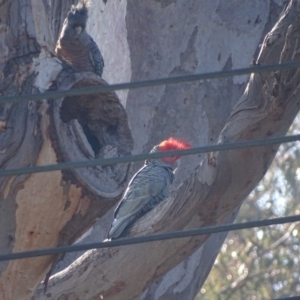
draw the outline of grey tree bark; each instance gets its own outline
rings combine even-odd
[[[129,165],[123,164],[114,166],[89,168],[0,178],[0,249],[1,253],[15,252],[66,245],[74,242],[119,200],[128,179]],[[44,165],[67,161],[81,161],[98,157],[117,156],[130,154],[133,146],[133,142],[125,110],[115,92],[97,94],[86,97],[67,97],[63,99],[35,101],[4,104],[0,105],[0,169],[9,169],[39,165]],[[71,1],[6,0],[0,2],[1,28],[0,43],[1,95],[35,94],[50,90],[63,90],[94,85],[108,85],[105,81],[95,74],[90,72],[77,73],[53,54],[56,41],[62,22],[70,8]],[[0,263],[0,298],[4,300],[9,299],[30,299],[36,287],[61,257],[47,256],[25,260],[18,260]]]
[[[135,59],[131,61],[131,80],[186,74],[210,70],[244,67],[249,64],[263,35],[273,24],[280,10],[278,1],[263,2],[257,1],[248,5],[244,3],[232,10],[234,3],[230,1],[190,2],[191,7],[185,3],[169,2],[145,3],[130,1],[127,5],[125,21],[131,58],[133,54]],[[290,104],[295,106],[279,118],[274,116],[275,111],[261,94],[260,87],[268,80],[275,80],[272,73],[269,78],[256,75],[250,80],[249,88],[236,106],[236,102],[243,91],[246,76],[232,79],[130,91],[128,95],[126,108],[136,143],[136,151],[148,151],[154,143],[172,134],[187,137],[197,145],[215,143],[218,139],[221,129],[227,124],[220,138],[221,143],[226,132],[226,142],[277,135],[285,133],[297,110],[298,103]],[[98,294],[107,299],[129,299],[140,298],[139,293],[149,286],[149,272],[155,281],[142,295],[141,299],[193,299],[208,273],[225,235],[213,235],[199,248],[201,241],[190,247],[198,248],[195,254],[163,277],[158,275],[184,258],[190,243],[183,242],[181,252],[172,253],[170,249],[181,243],[174,242],[167,245],[159,244],[150,246],[151,252],[146,258],[139,256],[137,252],[149,253],[147,246],[142,246],[135,251],[123,249],[108,251],[117,260],[110,259],[105,251],[92,251],[86,254],[68,269],[53,278],[54,288],[49,290],[49,294],[54,300],[57,295],[92,298],[92,296],[81,293],[78,289],[60,294],[57,290],[73,280],[68,278],[72,272],[83,270],[77,265],[89,263],[90,269],[83,276],[88,276],[100,274],[107,280],[107,285],[101,281]],[[263,175],[275,152],[274,148],[234,152],[225,158],[220,153],[217,157],[217,171],[211,171],[211,157],[200,157],[203,161],[199,172],[200,182],[206,182],[210,191],[200,190],[192,195],[197,199],[197,204],[187,201],[176,210],[176,205],[169,202],[144,218],[131,230],[133,235],[151,232],[216,224],[232,221],[242,201]],[[259,59],[261,64],[281,61],[277,47],[282,49],[287,27],[286,23],[281,29],[281,37],[274,46],[264,49],[270,57]],[[200,158],[186,158],[181,167],[181,179],[187,176]],[[131,261],[129,268],[120,274],[113,273],[110,280],[107,270],[114,266],[118,266],[118,270],[124,270],[127,261]],[[169,252],[170,258],[162,264],[156,261],[160,253]],[[99,267],[94,273],[91,260],[96,260]],[[166,211],[176,211],[180,216],[169,215]],[[184,219],[192,220],[189,225],[180,223]],[[115,66],[128,70],[124,60],[122,65]],[[106,11],[116,9],[107,3]],[[164,220],[179,220],[167,225]],[[188,20],[186,27],[182,28],[182,20]],[[220,185],[213,184],[218,178]],[[272,96],[271,88],[267,91]],[[128,279],[125,274],[133,276]],[[147,275],[143,273],[147,268]]]
[[[198,1],[198,10],[184,9],[179,5],[165,5],[164,9],[168,15],[167,21],[170,25],[179,23],[177,19],[178,15],[185,14],[181,17],[189,20],[188,33],[184,35],[184,41],[173,34],[164,33],[163,37],[152,34],[150,39],[148,32],[152,30],[152,26],[162,27],[166,21],[163,17],[159,18],[162,6],[155,6],[150,9],[156,17],[154,22],[146,22],[141,35],[147,37],[149,44],[157,46],[161,40],[165,40],[166,50],[173,46],[172,52],[162,49],[165,59],[156,60],[161,66],[160,70],[147,69],[147,72],[151,72],[151,78],[171,75],[171,71],[166,71],[171,67],[176,68],[179,75],[185,74],[184,67],[180,67],[180,62],[176,61],[170,67],[169,60],[181,57],[181,53],[186,54],[182,64],[186,67],[193,54],[196,59],[196,65],[193,72],[202,72],[212,70],[211,64],[215,70],[243,67],[248,65],[255,53],[257,45],[264,35],[277,20],[282,7],[283,1],[276,1],[254,2],[250,9],[246,2],[239,6],[235,1],[209,1]],[[141,299],[193,299],[208,274],[226,234],[211,236],[204,245],[191,256],[160,279],[156,280],[142,295]],[[208,130],[215,140],[198,141],[197,145],[211,144],[216,140],[220,131],[228,116],[230,109],[243,91],[246,76],[232,79],[203,83],[200,87],[196,86],[199,97],[198,103],[205,105],[202,109],[208,117],[195,120],[199,123],[192,140],[206,138]],[[130,76],[128,64],[129,56],[127,40],[120,40],[120,35],[127,34],[126,30],[135,34],[138,26],[131,22],[131,28],[125,21],[126,8],[124,4],[116,7],[113,2],[108,2],[106,6],[99,3],[100,9],[105,13],[99,22],[109,23],[109,30],[100,25],[100,30],[92,32],[99,43],[104,35],[108,45],[103,49],[105,56],[109,61],[110,68],[106,68],[106,77],[115,82],[130,80]],[[85,243],[101,240],[105,235],[103,228],[108,228],[112,212],[105,217],[98,221],[91,234],[79,243]],[[136,48],[140,55],[135,57],[136,65],[135,78],[144,78],[144,73],[140,66],[145,66],[143,53],[147,53],[150,58],[155,55],[146,46],[140,50],[140,43],[131,42],[131,48]],[[135,138],[135,146],[140,147],[140,151],[148,151],[151,146],[147,147],[139,140],[149,138],[148,133],[156,129],[150,125],[143,137],[138,133],[141,127],[137,127]],[[178,108],[176,117],[180,123],[193,113],[194,106],[187,113],[181,100],[176,102]],[[132,104],[139,105],[140,99],[146,98],[149,100],[149,95],[142,90],[140,91],[131,91],[138,94],[135,102],[132,97],[127,99],[127,110],[129,114]],[[57,271],[61,271],[83,253],[71,253],[58,266]],[[199,34],[193,44],[188,42],[193,32],[193,27],[203,28],[204,36]],[[116,50],[122,49],[123,56],[111,53],[109,45],[117,45]],[[160,99],[158,95],[156,99],[151,98],[147,103],[153,110]],[[118,22],[112,26],[106,18],[110,15],[117,15]],[[206,47],[207,39],[213,33],[217,37],[210,42],[214,43],[214,47]],[[146,107],[142,104],[138,108],[143,117],[148,118],[149,113],[145,111]],[[141,15],[145,11],[142,4],[133,14]],[[176,31],[178,36],[183,33],[183,26],[181,22]],[[135,106],[133,108],[131,122],[136,122]],[[190,85],[185,85],[185,94],[190,96]],[[185,52],[177,46],[181,43],[186,45]],[[236,208],[228,222],[233,220],[238,210]],[[207,97],[213,102],[211,108],[207,105]],[[226,99],[230,99],[230,103],[222,101],[224,93]],[[207,62],[202,58],[206,56],[213,57]],[[91,30],[97,27],[93,22],[90,26]],[[184,135],[191,134],[190,130],[186,129]],[[228,35],[233,42],[228,44],[227,40]],[[207,119],[211,122],[212,126],[209,128]],[[156,132],[158,141],[160,136],[160,132]],[[112,27],[114,29],[113,34],[109,34]],[[115,73],[115,69],[124,71]],[[184,112],[178,116],[178,111]],[[209,97],[202,96],[209,93]],[[210,51],[215,51],[213,56]],[[178,87],[174,94],[178,93]],[[195,7],[194,1],[191,6]],[[231,11],[232,6],[236,9]],[[169,131],[173,130],[171,125]],[[241,21],[246,20],[247,24]]]
[[[104,78],[110,83],[178,75],[248,66],[257,50],[257,46],[278,15],[282,1],[207,1],[122,1],[94,1],[90,15],[89,31],[100,47],[106,63]],[[185,138],[196,146],[260,138],[285,134],[299,108],[298,93],[299,76],[293,71],[252,75],[246,90],[242,96],[248,76],[189,84],[124,91],[118,94],[126,109],[135,143],[134,152],[147,152],[154,144],[171,135]],[[89,251],[64,271],[52,277],[46,295],[39,288],[34,299],[97,299],[101,296],[108,299],[192,299],[207,276],[224,238],[225,234],[98,251]],[[104,216],[97,227],[104,231],[109,218],[107,211],[118,200],[127,178],[127,167],[125,166],[108,191],[103,190],[96,170],[84,174],[77,171],[65,173],[58,172],[24,178],[4,180],[4,195],[11,191],[10,198],[3,197],[1,224],[3,252],[24,250],[73,242],[97,216]],[[164,203],[133,226],[130,235],[185,229],[229,222],[233,220],[242,202],[262,177],[276,152],[276,146],[183,158],[172,196]],[[4,30],[1,46],[11,51],[23,36],[25,44],[22,50],[46,59],[36,61],[28,59],[29,71],[20,63],[10,66],[11,58],[27,56],[13,51],[1,57],[2,70],[10,70],[1,77],[6,79],[14,68],[25,77],[12,77],[13,84],[4,80],[3,94],[39,92],[50,88],[69,88],[83,84],[106,84],[92,74],[75,74],[51,55],[63,19],[71,1],[56,1],[42,2],[30,0],[23,7],[19,1],[17,9],[11,10],[11,1],[4,1],[5,8],[3,16],[21,14],[27,27],[14,27],[27,32],[22,36],[19,32],[10,35]],[[26,131],[26,151],[10,149],[3,153],[17,153],[15,160],[3,164],[5,168],[51,163],[58,161],[93,157],[95,151],[81,133],[80,113],[82,106],[72,112],[72,101],[63,100],[43,102],[36,108],[31,104],[37,111],[27,124],[34,124]],[[16,261],[5,265],[1,272],[3,299],[28,299],[54,259],[48,257],[43,260]],[[273,63],[297,59],[297,38],[299,1],[292,1],[293,8],[267,38],[257,61],[262,64]],[[120,153],[131,151],[130,133],[119,141]],[[37,219],[17,235],[15,225],[25,225],[30,212]],[[6,120],[18,112],[5,115],[1,132],[7,132]],[[63,142],[69,135],[72,131],[75,140],[66,147]],[[14,106],[25,119],[26,105]],[[69,108],[67,114],[58,115],[63,103]],[[15,240],[8,245],[4,242],[11,231]],[[46,136],[50,122],[56,137]],[[90,98],[83,107],[92,103],[94,109],[101,109]],[[15,284],[8,285],[7,269],[11,270],[10,276]],[[121,118],[126,129],[126,119],[120,108]],[[61,228],[66,228],[65,239],[61,239]],[[39,133],[31,144],[31,132]],[[69,157],[67,150],[80,148]],[[25,217],[16,220],[17,211]],[[90,122],[97,125],[98,120],[91,117]],[[50,227],[51,237],[44,237]],[[48,63],[43,68],[39,67],[44,60]],[[8,19],[5,29],[12,27]],[[112,196],[111,191],[117,187],[117,193]],[[107,173],[113,174],[115,169],[108,169]],[[29,199],[23,203],[14,199]],[[29,76],[38,72],[37,79]],[[77,217],[82,215],[88,216],[83,220]],[[38,232],[32,231],[31,227],[39,228]],[[38,193],[36,187],[44,184]],[[52,193],[61,190],[61,195]],[[58,83],[51,86],[53,79]],[[46,218],[49,209],[52,213]],[[31,27],[33,33],[27,34]],[[288,31],[289,24],[294,26]]]

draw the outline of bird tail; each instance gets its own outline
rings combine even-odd
[[[127,227],[129,225],[135,220],[135,215],[131,215],[120,219],[114,219],[113,223],[112,223],[111,227],[108,232],[107,239],[111,239],[110,240],[114,239],[119,238],[124,231]]]

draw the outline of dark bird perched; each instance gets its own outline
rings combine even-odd
[[[77,71],[91,71],[102,77],[104,62],[102,55],[97,45],[92,38],[86,31],[86,27],[88,16],[88,12],[89,0],[80,0],[76,6],[72,5],[71,9],[68,13],[63,25],[55,50],[56,54],[62,59],[69,63]]]
[[[169,195],[170,189],[170,185],[172,184],[180,156],[173,156],[154,159],[146,160],[144,165],[133,177],[129,183],[122,199],[115,210],[114,215],[114,219],[108,233],[108,240],[119,238],[127,227],[152,209]],[[167,151],[187,149],[191,147],[189,143],[171,137],[153,148],[150,153],[165,151]]]

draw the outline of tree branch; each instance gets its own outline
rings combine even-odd
[[[171,230],[178,230],[213,225],[222,224],[242,202],[261,179],[267,170],[276,152],[279,147],[258,147],[258,148],[235,150],[209,154],[194,171],[172,194],[168,199],[151,212],[134,224],[128,235],[132,236]],[[63,295],[67,297],[76,297],[80,299],[93,299],[102,296],[106,299],[135,299],[154,280],[172,268],[190,255],[204,243],[208,237],[197,237],[171,241],[165,241],[104,250],[96,250],[88,251],[68,268],[52,277],[50,281],[48,293],[44,296],[39,290],[34,299],[55,299]],[[285,135],[299,108],[299,88],[300,78],[297,69],[273,73],[252,74],[244,94],[233,110],[219,138],[219,143],[227,143],[274,136]],[[265,64],[295,60],[299,60],[298,43],[300,1],[292,0],[284,14],[265,39],[256,63]]]

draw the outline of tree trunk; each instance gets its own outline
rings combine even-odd
[[[264,31],[271,24],[278,7],[277,1],[255,1],[238,4],[234,1],[148,1],[95,1],[90,12],[89,31],[101,48],[106,64],[104,77],[111,83],[242,67],[248,66]],[[252,75],[244,96],[238,101],[248,76],[195,83],[117,92],[125,104],[135,142],[135,152],[147,152],[154,144],[171,135],[185,138],[196,146],[274,136],[285,134],[299,107],[297,100],[299,77],[294,71]],[[208,273],[226,234],[217,235],[97,251],[89,251],[74,264],[52,278],[46,296],[40,288],[34,298],[39,299],[95,299],[102,295],[106,299],[193,299]],[[127,164],[114,167],[92,168],[5,178],[1,178],[1,237],[0,248],[2,253],[29,250],[73,243],[98,217],[103,216],[119,199],[127,180],[128,168]],[[15,104],[1,107],[0,142],[1,151],[0,162],[2,169],[48,164],[64,161],[73,161],[131,153],[132,141],[125,114],[115,93],[101,95]],[[130,233],[134,235],[219,224],[233,220],[242,202],[264,174],[276,151],[276,146],[189,157],[183,158],[172,196],[157,208],[135,224]],[[53,55],[55,45],[63,20],[73,1],[5,1],[1,2],[2,30],[0,40],[2,51],[0,55],[1,71],[1,94],[6,95],[25,94],[107,83],[93,73],[76,73]],[[2,299],[28,299],[53,262],[58,260],[54,257],[42,257],[37,259],[17,260],[1,264],[0,291]],[[294,9],[266,41],[258,62],[264,64],[298,59],[297,54],[293,55],[299,23],[297,17],[299,1],[293,1]],[[100,105],[100,101],[113,108],[114,113],[106,118],[108,112]],[[103,129],[119,124],[112,136]],[[294,25],[286,41],[287,26]],[[99,224],[106,224],[107,219],[102,219]],[[273,83],[280,88],[272,90]],[[135,163],[134,171],[141,165]]]
[[[244,93],[238,101],[246,76],[190,84],[142,89],[129,91],[126,106],[136,144],[135,152],[147,151],[160,140],[171,135],[183,137],[193,142],[195,146],[214,143],[223,143],[285,135],[299,108],[299,74],[296,70],[280,71],[252,75]],[[208,2],[194,1],[179,3],[175,1],[162,2],[128,1],[125,20],[129,53],[131,58],[131,80],[188,74],[201,71],[245,67],[249,63],[264,30],[272,21],[271,14],[276,14],[277,2],[257,1],[238,5],[232,10],[233,2],[212,1]],[[101,296],[105,299],[183,299],[192,299],[208,274],[225,234],[208,237],[198,237],[102,250],[88,251],[67,269],[52,277],[47,295],[37,292],[36,299],[95,299]],[[183,159],[174,192],[165,202],[134,224],[129,236],[221,224],[233,220],[242,202],[264,175],[278,147],[261,147],[216,153]],[[292,2],[279,22],[266,37],[257,61],[260,65],[298,60],[299,1]],[[115,9],[109,1],[104,9]],[[189,279],[195,275],[199,283]],[[185,259],[187,264],[178,264]],[[124,63],[123,68],[128,70],[128,66]],[[169,275],[161,277],[170,271]]]
[[[106,213],[119,199],[126,185],[128,174],[128,163],[116,166],[98,167],[0,178],[1,193],[0,204],[0,233],[1,237],[0,248],[1,253],[16,252],[64,245],[72,243],[100,217]],[[114,92],[83,97],[67,97],[63,99],[35,101],[1,105],[0,142],[0,161],[1,169],[10,169],[35,165],[44,165],[67,161],[81,161],[97,157],[118,156],[130,153],[133,145],[125,111]],[[91,72],[78,73],[54,56],[53,51],[62,22],[70,8],[71,1],[47,1],[28,0],[12,1],[8,0],[1,3],[1,32],[0,41],[2,50],[0,54],[1,68],[1,95],[37,94],[48,90],[66,90],[83,86],[108,84],[102,79]],[[30,299],[35,289],[50,268],[60,257],[47,256],[23,260],[18,260],[1,263],[0,272],[0,299]]]

